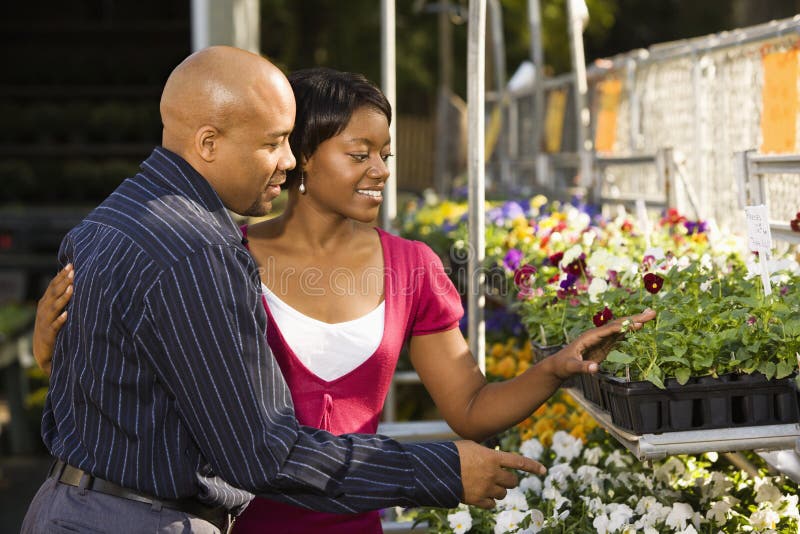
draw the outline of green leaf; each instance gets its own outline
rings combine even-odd
[[[790,319],[784,324],[784,328],[787,336],[796,337],[800,336],[800,319]]]
[[[796,366],[796,362],[784,360],[780,360],[777,365],[777,371],[776,378],[783,378],[792,374]]]
[[[675,374],[676,378],[679,384],[683,385],[687,383],[691,375],[691,369],[684,367],[676,369]]]
[[[652,383],[660,389],[666,389],[662,379],[663,374],[658,367],[654,366],[645,374],[644,378]]]
[[[635,357],[615,349],[610,352],[605,360],[612,363],[629,364],[635,361],[636,359]]]

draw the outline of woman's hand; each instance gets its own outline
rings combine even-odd
[[[38,302],[33,337],[33,355],[40,368],[48,375],[50,374],[56,336],[65,323],[68,314],[64,309],[71,298],[73,291],[73,284],[74,272],[72,264],[68,264],[65,268],[60,271],[50,282],[44,294]]]
[[[588,373],[596,373],[599,369],[599,363],[604,360],[618,341],[624,337],[626,331],[634,331],[642,328],[643,324],[655,318],[656,312],[650,308],[639,314],[614,320],[605,325],[583,332],[577,339],[549,358],[552,371],[559,379],[564,380],[575,374]]]

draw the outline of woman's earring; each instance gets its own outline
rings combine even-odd
[[[306,195],[306,189],[304,181],[304,172],[301,172],[300,182],[299,189],[300,194]]]

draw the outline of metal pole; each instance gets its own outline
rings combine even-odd
[[[397,156],[397,149],[398,145],[397,132],[398,113],[396,95],[396,67],[395,0],[381,0],[381,49],[382,89],[392,107],[394,118],[390,126],[390,135],[395,155]],[[390,159],[388,163],[391,179],[386,182],[383,193],[382,218],[382,226],[387,231],[392,231],[397,212],[397,177],[396,157]]]
[[[531,37],[531,57],[534,67],[534,108],[532,146],[533,159],[536,160],[540,151],[543,130],[545,105],[543,81],[544,71],[544,60],[542,39],[540,0],[528,0],[528,13]]]
[[[582,33],[583,33],[583,22],[577,15],[574,2],[583,2],[583,0],[567,0],[567,6],[568,24],[570,40],[570,47],[573,66],[575,94],[575,109],[577,121],[577,148],[580,160],[580,185],[588,187],[591,183],[591,158],[593,146],[588,134],[590,119],[590,114],[587,104],[588,85],[586,75],[585,58]]]
[[[452,122],[451,118],[450,101],[452,88],[453,54],[452,24],[450,20],[451,5],[449,0],[444,0],[438,3],[441,7],[438,14],[439,54],[439,83],[437,100],[436,131],[436,150],[434,166],[434,187],[437,192],[445,197],[449,195],[452,183],[453,168],[452,163],[455,146],[460,140],[452,135],[451,126]]]
[[[508,146],[508,132],[509,124],[507,112],[506,76],[502,10],[499,0],[488,0],[488,5],[491,15],[491,31],[495,84],[498,95],[497,104],[501,119],[501,127],[498,140],[497,152],[500,165],[500,180],[504,187],[511,187],[511,173]]]
[[[485,294],[483,264],[485,253],[485,113],[485,52],[486,0],[470,0],[469,5],[467,63],[468,107],[467,115],[468,127],[468,175],[469,191],[468,196],[469,220],[468,301],[468,337],[470,349],[481,370],[485,374],[485,329],[484,316]]]
[[[191,5],[191,31],[192,51],[197,51],[209,46],[210,42],[210,11],[209,0],[192,0]]]

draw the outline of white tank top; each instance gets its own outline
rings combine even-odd
[[[331,381],[345,375],[365,362],[377,349],[383,337],[385,301],[381,302],[375,309],[363,316],[353,320],[331,324],[307,316],[283,301],[262,284],[262,289],[273,318],[286,342],[306,368],[324,380]]]

